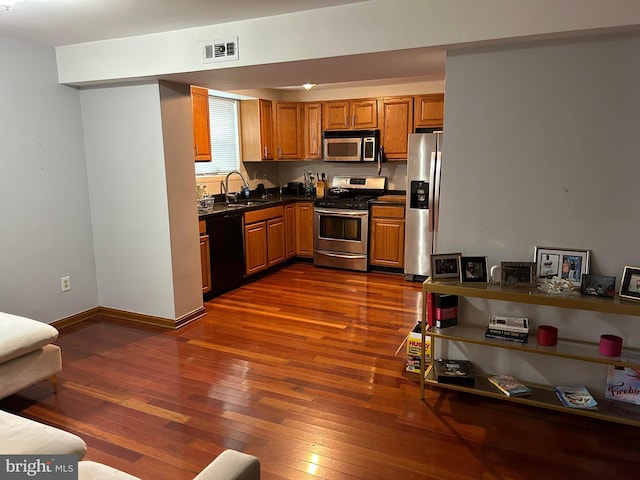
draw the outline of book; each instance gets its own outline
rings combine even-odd
[[[524,317],[507,317],[503,316],[491,315],[489,321],[489,328],[496,329],[515,331],[520,332],[524,332],[528,333],[529,329],[529,325],[528,318]]]
[[[490,382],[506,395],[509,396],[515,396],[531,394],[531,389],[525,385],[521,383],[518,379],[511,375],[495,375],[487,377],[489,382]]]
[[[471,363],[466,360],[442,359],[434,359],[435,378],[438,383],[443,383],[467,385],[475,385],[475,378],[472,373]]]
[[[607,380],[605,396],[609,399],[624,402],[640,405],[640,371],[629,367],[608,365]]]
[[[571,408],[586,409],[597,409],[597,401],[594,399],[585,386],[581,385],[574,386],[556,386],[555,390],[558,397],[564,406]]]
[[[528,333],[514,332],[510,331],[496,330],[489,328],[485,332],[485,338],[495,339],[502,340],[510,341],[520,343],[528,343]]]
[[[451,327],[457,325],[457,318],[458,317],[444,320],[437,319],[435,324],[436,328],[446,328]]]

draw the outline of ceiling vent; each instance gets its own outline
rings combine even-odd
[[[231,37],[233,38],[218,39],[202,43],[203,63],[209,63],[236,60],[236,62],[239,58],[238,53],[238,37]]]

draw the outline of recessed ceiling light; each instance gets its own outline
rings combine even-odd
[[[316,84],[308,83],[306,83],[302,85],[307,91],[311,90],[312,88],[316,86]]]

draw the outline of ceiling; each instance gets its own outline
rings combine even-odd
[[[7,10],[0,7],[0,36],[58,46],[154,33],[265,17],[365,1],[361,0],[84,0],[25,0]],[[316,83],[319,89],[350,86],[371,86],[408,83],[444,79],[445,51],[436,49],[421,49],[398,52],[388,52],[268,65],[194,72],[157,77],[222,90],[243,90],[267,88],[288,88],[306,83]]]

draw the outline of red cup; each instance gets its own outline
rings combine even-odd
[[[537,331],[537,344],[544,346],[553,346],[557,344],[558,334],[558,328],[548,325],[539,325]]]
[[[600,355],[611,357],[617,357],[621,356],[622,350],[622,338],[614,335],[605,334],[600,337],[599,351]]]

